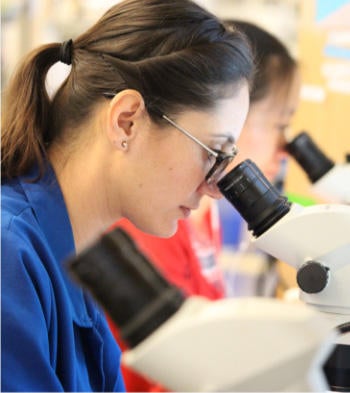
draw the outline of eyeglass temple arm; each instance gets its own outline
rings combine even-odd
[[[211,149],[195,137],[189,133],[184,129],[177,124],[168,117],[166,115],[162,114],[162,118],[168,122],[177,129],[198,144],[208,152],[216,158],[219,154],[215,151]]]

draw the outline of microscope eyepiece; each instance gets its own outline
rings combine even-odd
[[[88,289],[100,304],[109,314],[120,330],[121,336],[131,349],[154,331],[180,308],[184,300],[184,296],[180,290],[168,283],[153,265],[137,248],[133,241],[126,232],[118,228],[101,237],[97,243],[68,262],[68,268],[72,276],[84,287]]]
[[[304,170],[312,183],[314,183],[318,180],[331,169],[335,165],[334,162],[325,155],[314,142],[306,132],[302,132],[295,137],[292,141],[286,144],[286,150],[299,164]]]
[[[253,235],[257,237],[267,230],[290,210],[290,203],[286,197],[281,195],[278,191],[266,178],[256,165],[250,160],[245,160],[234,168],[219,181],[217,185],[224,196],[236,209],[240,215],[244,218],[248,225],[248,229],[252,231]]]

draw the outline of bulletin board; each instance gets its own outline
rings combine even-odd
[[[350,1],[338,0],[309,0],[300,2],[300,17],[298,29],[298,42],[299,58],[303,80],[300,103],[296,114],[293,120],[291,136],[294,136],[302,130],[307,131],[323,151],[336,162],[345,162],[345,153],[350,153]],[[287,173],[286,190],[301,195],[312,196],[309,181],[301,168],[294,161],[290,160]]]

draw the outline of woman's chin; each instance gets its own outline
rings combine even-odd
[[[164,225],[161,227],[155,228],[155,229],[152,233],[152,235],[162,238],[169,238],[173,236],[176,232],[178,228],[178,224],[177,220],[171,225]]]
[[[169,238],[173,236],[176,232],[178,228],[178,219],[174,219],[172,220],[165,221],[158,222],[160,221],[153,221],[151,224],[150,221],[142,222],[137,222],[135,221],[131,223],[135,226],[141,231],[152,236],[163,238]]]

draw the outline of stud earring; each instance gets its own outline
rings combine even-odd
[[[128,147],[128,144],[126,140],[123,140],[121,143],[122,148],[125,149]]]

